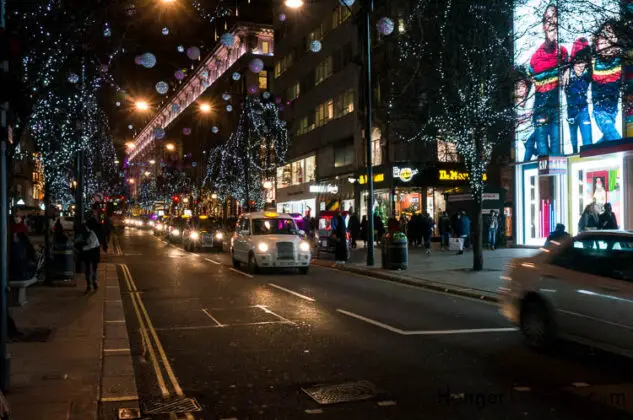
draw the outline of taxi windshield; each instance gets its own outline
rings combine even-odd
[[[253,219],[253,234],[256,235],[279,234],[293,235],[297,233],[296,225],[292,219],[272,218]]]
[[[195,224],[196,228],[201,231],[205,231],[210,232],[216,230],[217,230],[221,227],[217,221],[210,219],[200,219],[195,222]]]

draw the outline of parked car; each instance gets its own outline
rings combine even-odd
[[[311,260],[311,245],[299,237],[305,233],[298,229],[292,217],[287,214],[272,212],[257,212],[242,215],[237,222],[237,229],[232,238],[231,249],[233,266],[237,268],[243,263],[247,264],[250,272],[257,272],[261,268],[298,268],[303,275],[308,272]]]
[[[222,251],[225,238],[225,233],[223,229],[221,220],[207,217],[203,215],[191,218],[188,222],[183,235],[183,245],[185,250],[194,251],[200,249],[212,249],[218,251]]]
[[[504,277],[504,285],[500,290],[502,297],[501,314],[520,327],[528,345],[537,348],[549,348],[557,338],[572,340],[633,358],[633,232],[617,231],[588,231],[562,242],[553,242],[532,258],[517,259],[511,262]]]

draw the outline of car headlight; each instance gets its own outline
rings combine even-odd
[[[190,238],[193,240],[198,240],[199,238],[199,233],[194,231],[190,233]]]
[[[155,224],[153,221],[150,221],[148,224],[148,225],[153,227]]]
[[[171,232],[172,235],[176,236],[180,234],[180,231],[177,229],[173,229]]]
[[[267,252],[269,249],[269,248],[268,244],[264,243],[265,242],[260,242],[258,245],[258,250],[263,253]]]
[[[218,240],[222,240],[224,238],[224,234],[222,232],[218,232],[215,234],[215,238]]]
[[[305,252],[309,252],[310,250],[310,245],[308,242],[302,241],[301,243],[300,241],[299,247],[300,251]]]

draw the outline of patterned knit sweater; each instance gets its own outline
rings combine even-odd
[[[617,112],[620,93],[622,72],[621,57],[615,57],[609,60],[605,60],[598,56],[592,60],[592,97],[595,110],[613,113]]]

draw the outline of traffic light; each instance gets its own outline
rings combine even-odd
[[[178,203],[180,199],[179,196],[175,195],[173,197],[173,201],[174,203]]]

